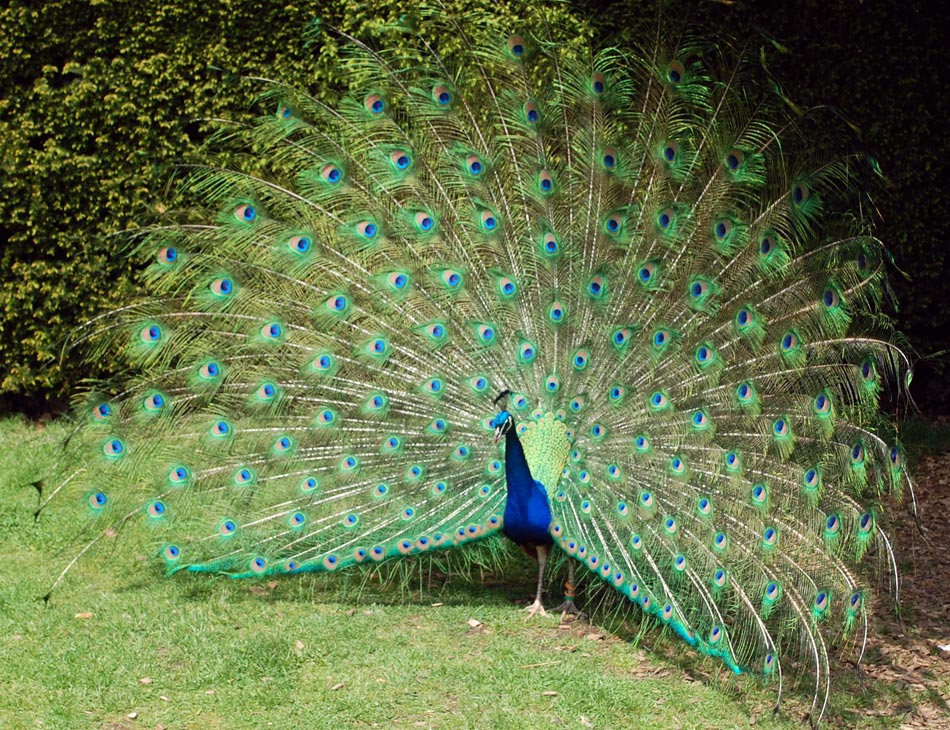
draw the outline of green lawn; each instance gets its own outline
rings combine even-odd
[[[734,676],[713,660],[697,658],[679,641],[650,630],[637,645],[594,624],[560,626],[556,617],[525,623],[517,603],[530,592],[534,566],[512,551],[512,569],[505,574],[416,580],[407,588],[384,586],[361,573],[254,583],[197,576],[162,578],[131,549],[82,561],[45,607],[41,597],[69,556],[61,536],[71,528],[53,506],[37,523],[33,518],[38,493],[29,484],[55,457],[55,441],[64,435],[60,424],[42,430],[18,420],[0,421],[0,552],[0,727],[7,728],[505,728],[655,728],[801,727],[803,697],[792,696],[777,719],[770,716],[775,693],[752,678]],[[839,714],[856,700],[841,691],[832,699],[837,724],[853,724]]]

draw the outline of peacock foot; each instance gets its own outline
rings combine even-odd
[[[570,615],[580,619],[586,618],[586,616],[576,605],[573,600],[566,600],[551,611],[555,613],[560,613],[563,621],[565,616]]]
[[[540,599],[536,599],[531,605],[522,609],[528,613],[524,620],[527,621],[539,614],[544,617],[551,615],[546,612]]]

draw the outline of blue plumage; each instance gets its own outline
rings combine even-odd
[[[504,534],[530,554],[534,555],[536,547],[554,544],[549,529],[552,519],[547,486],[533,478],[522,445],[514,427],[514,418],[506,411],[502,411],[491,422],[505,436],[505,470],[507,495],[504,513]]]

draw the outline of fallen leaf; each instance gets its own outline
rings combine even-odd
[[[482,625],[482,623],[476,619],[472,618],[467,621],[467,624],[472,628],[476,628]]]
[[[82,612],[77,614],[76,613],[75,618],[80,619],[88,619],[93,617],[94,616],[93,612]]]
[[[146,676],[147,677],[143,677],[138,680],[140,685],[150,685],[153,681],[150,677]]]
[[[341,682],[334,685],[330,688],[330,691],[336,691],[344,687],[344,683]]]
[[[558,696],[558,692],[554,691],[546,691],[542,693],[543,696],[550,697],[554,697]]]

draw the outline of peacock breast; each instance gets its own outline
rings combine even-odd
[[[566,425],[550,412],[526,423],[523,431],[519,436],[532,477],[549,491],[554,490],[560,482],[570,454],[571,446]]]

